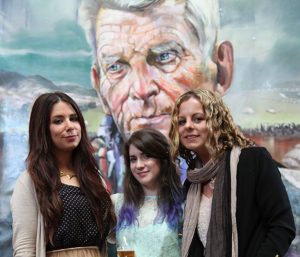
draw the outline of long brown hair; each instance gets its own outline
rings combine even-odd
[[[182,103],[192,98],[198,100],[202,106],[204,112],[208,130],[208,138],[206,144],[206,146],[212,158],[216,158],[227,149],[231,149],[235,145],[236,145],[242,148],[254,145],[254,142],[245,137],[234,122],[229,110],[221,98],[210,91],[205,89],[197,89],[184,92],[176,101],[172,112],[171,125],[169,135],[171,141],[172,149],[171,147],[172,156],[174,160],[180,155],[185,159],[190,166],[194,158],[194,154],[180,143],[178,128],[178,121],[179,109]]]
[[[92,147],[88,139],[87,133],[83,116],[78,106],[72,98],[61,92],[55,92],[53,93],[46,93],[39,96],[34,103],[31,112],[29,126],[29,152],[26,160],[28,171],[33,181],[36,190],[39,206],[44,219],[46,238],[47,242],[51,242],[54,234],[58,227],[61,216],[62,218],[63,209],[62,202],[58,193],[58,189],[61,184],[58,166],[53,150],[54,149],[50,134],[50,117],[53,106],[60,101],[70,104],[76,112],[81,129],[81,140],[79,144],[73,151],[71,161],[80,184],[81,190],[86,196],[91,205],[91,208],[95,216],[96,221],[101,237],[103,232],[108,230],[107,225],[114,226],[116,221],[110,197],[102,182],[96,162],[92,154]]]

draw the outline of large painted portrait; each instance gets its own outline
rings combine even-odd
[[[0,213],[0,252],[3,257],[12,257],[10,199],[16,179],[26,168],[28,118],[34,99],[41,93],[52,91],[64,91],[75,99],[84,114],[90,139],[95,149],[95,156],[111,193],[122,191],[123,166],[122,143],[134,131],[147,127],[158,129],[167,136],[170,124],[170,114],[176,98],[188,89],[207,88],[222,96],[230,108],[235,120],[245,135],[254,139],[257,145],[265,146],[278,164],[292,204],[298,234],[286,256],[300,256],[300,77],[300,55],[298,49],[300,42],[299,22],[300,18],[298,12],[300,5],[298,1],[263,0],[259,2],[226,0],[213,1],[191,0],[148,1],[144,0],[69,0],[65,1],[13,0],[0,0]],[[180,162],[181,177],[184,182],[186,165]]]

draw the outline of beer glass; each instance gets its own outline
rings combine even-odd
[[[127,242],[126,237],[123,237],[122,242],[119,242],[117,246],[117,249],[118,257],[135,257],[135,252],[133,248],[129,246]]]
[[[118,257],[135,257],[135,253],[134,250],[117,249]]]

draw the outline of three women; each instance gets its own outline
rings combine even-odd
[[[172,146],[171,154],[168,142],[160,132],[150,129],[134,132],[125,145],[125,160],[126,170],[124,182],[124,193],[112,196],[118,220],[115,232],[119,245],[135,249],[137,257],[152,256],[180,256],[179,234],[181,230],[182,208],[182,193],[178,172],[171,158],[175,161],[178,156],[184,157],[189,166],[185,188],[187,192],[183,232],[182,256],[233,256],[283,256],[295,235],[295,228],[289,201],[278,170],[268,152],[263,148],[254,146],[253,142],[243,136],[233,121],[228,109],[220,98],[205,89],[186,92],[177,100],[172,116],[170,135]],[[59,92],[41,95],[34,104],[30,119],[28,169],[18,180],[12,200],[15,256],[46,256],[54,256],[84,252],[85,256],[98,256],[105,251],[106,237],[115,220],[111,202],[99,175],[87,137],[83,118],[76,104],[66,95]]]

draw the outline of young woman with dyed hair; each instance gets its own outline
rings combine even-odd
[[[117,245],[133,249],[136,257],[157,257],[161,256],[170,257],[180,257],[180,245],[179,234],[181,230],[182,208],[182,194],[180,178],[176,165],[172,162],[170,152],[168,141],[163,134],[156,130],[148,128],[134,132],[125,144],[125,151],[124,155],[126,168],[124,180],[123,184],[125,193],[112,195],[118,220],[116,230]]]

